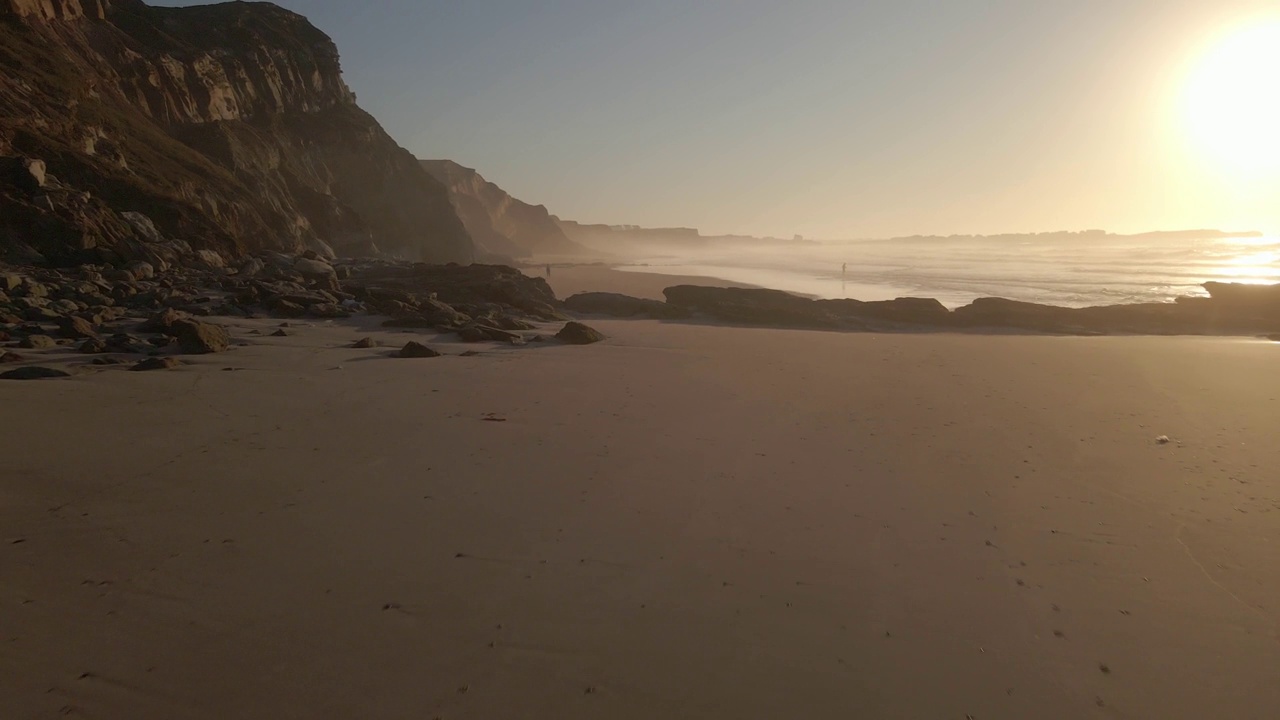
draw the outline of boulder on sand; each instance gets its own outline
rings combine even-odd
[[[415,341],[409,341],[398,353],[398,357],[403,358],[431,358],[440,356],[441,354],[422,344]]]
[[[148,332],[173,334],[172,329],[174,324],[181,320],[188,319],[189,316],[184,313],[170,308],[166,308],[153,316],[140,326],[139,330],[143,332]]]
[[[228,349],[230,345],[230,337],[226,329],[221,326],[209,323],[200,322],[192,319],[184,319],[173,323],[171,330],[178,340],[182,353],[187,354],[204,354],[222,352]]]
[[[22,339],[18,346],[25,349],[46,349],[56,347],[57,343],[52,337],[41,334],[32,334]]]
[[[62,337],[72,339],[78,339],[95,338],[98,334],[93,325],[86,320],[80,317],[72,315],[68,315],[58,319],[59,329],[59,333]]]
[[[582,323],[570,321],[554,336],[561,341],[570,344],[582,345],[594,343],[607,339],[602,333]]]

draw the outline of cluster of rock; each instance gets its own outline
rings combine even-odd
[[[1159,335],[1189,334],[1270,335],[1280,332],[1280,285],[1252,285],[1211,282],[1204,284],[1208,297],[1182,297],[1171,303],[1150,303],[1071,308],[984,297],[951,311],[934,298],[906,298],[867,302],[849,299],[817,300],[769,289],[727,288],[681,285],[664,289],[665,302],[609,293],[585,293],[569,297],[563,304],[576,312],[611,316],[668,319],[699,317],[738,324],[818,329],[861,330],[959,329],[1005,329],[1058,334],[1136,334]]]
[[[544,279],[527,277],[511,267],[480,265],[436,265],[378,260],[326,261],[312,251],[297,256],[267,251],[247,258],[236,268],[214,262],[169,266],[136,261],[123,267],[88,265],[67,269],[0,265],[0,344],[6,345],[0,363],[18,363],[27,359],[21,351],[63,347],[96,357],[99,364],[122,362],[120,354],[135,359],[162,358],[141,363],[137,369],[159,369],[174,366],[173,355],[218,353],[233,346],[227,328],[208,319],[215,316],[332,319],[363,313],[388,316],[383,326],[452,333],[465,342],[492,341],[515,344],[546,338],[527,332],[537,330],[535,322],[564,320],[559,303]],[[589,329],[571,322],[562,332],[562,341],[576,344],[602,339]],[[432,353],[408,346],[401,356],[426,357]],[[366,338],[356,345],[372,348],[376,343]],[[23,367],[17,375],[39,372]]]

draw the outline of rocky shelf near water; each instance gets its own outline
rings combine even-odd
[[[573,312],[616,317],[643,317],[659,319],[702,319],[747,325],[854,331],[955,330],[982,331],[1005,330],[1074,335],[1136,334],[1141,335],[1213,335],[1270,336],[1280,333],[1280,285],[1257,285],[1210,282],[1204,284],[1208,297],[1182,297],[1171,303],[1146,303],[1073,308],[1045,305],[998,298],[980,298],[953,311],[931,298],[901,298],[885,301],[862,301],[850,299],[816,300],[776,290],[679,285],[664,289],[665,302],[609,293],[583,293],[566,298],[564,306]]]

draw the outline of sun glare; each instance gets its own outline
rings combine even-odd
[[[1280,174],[1280,16],[1235,29],[1215,43],[1195,66],[1185,84],[1183,99],[1187,131],[1197,150],[1228,171],[1252,174]]]

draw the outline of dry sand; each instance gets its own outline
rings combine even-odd
[[[342,347],[363,333],[337,324],[309,327],[164,373],[102,371],[64,380],[0,384],[0,717],[193,718],[1260,718],[1280,717],[1280,374],[1280,345],[1225,339],[844,334],[593,320],[612,339],[597,345],[490,349],[481,357],[404,360]],[[398,345],[407,335],[377,334]]]

